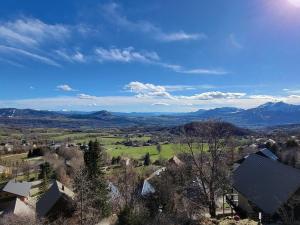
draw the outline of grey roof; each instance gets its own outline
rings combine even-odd
[[[236,190],[265,213],[272,215],[277,212],[281,205],[287,202],[292,195],[300,188],[300,170],[290,167],[276,161],[254,154],[250,154],[244,161],[233,173],[233,188]]]
[[[272,151],[266,148],[263,149],[262,149],[257,153],[255,154],[259,154],[260,153],[264,155],[264,156],[276,161],[279,159]]]
[[[74,197],[74,193],[69,189],[64,186],[64,185],[57,181],[54,181],[50,188],[49,189],[39,200],[36,205],[36,210],[38,215],[42,217],[45,217],[50,211],[55,204],[61,197],[65,197],[73,199]]]
[[[5,186],[2,190],[5,192],[6,192],[20,196],[27,197],[29,196],[31,187],[31,183],[29,182],[19,182],[14,180],[10,180]]]

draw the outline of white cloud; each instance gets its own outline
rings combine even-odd
[[[65,50],[61,49],[60,50],[56,50],[54,51],[57,55],[58,56],[63,59],[69,62],[74,63],[76,62],[83,63],[87,61],[86,55],[85,57],[81,52],[77,51],[70,53]]]
[[[101,48],[96,48],[95,51],[97,58],[97,60],[101,62],[106,61],[125,62],[125,63],[134,62],[151,63],[160,59],[156,52],[149,52],[145,51],[141,52],[135,51],[136,50],[132,47],[124,48],[124,49],[114,48],[107,49]]]
[[[61,84],[63,85],[58,85],[57,88],[59,90],[68,92],[72,91],[76,91],[74,89],[67,84]]]
[[[170,33],[159,33],[157,37],[161,40],[164,41],[170,42],[175,41],[194,40],[198,40],[207,38],[208,37],[204,34],[191,33],[187,33],[183,31],[178,31],[180,32]]]
[[[112,3],[104,5],[103,5],[102,9],[103,9],[104,14],[109,21],[119,26],[127,29],[131,31],[136,31],[144,33],[148,35],[150,34],[153,38],[158,40],[167,42],[180,41],[194,40],[198,40],[206,38],[206,35],[201,33],[187,33],[183,31],[174,32],[168,33],[163,31],[158,27],[147,21],[132,21],[130,20],[125,16],[120,13],[120,9],[121,7],[116,3]]]
[[[218,75],[223,75],[228,74],[228,72],[223,70],[211,69],[207,69],[200,68],[196,69],[192,69],[188,70],[182,69],[184,70],[178,70],[177,72],[189,74],[197,74],[201,75],[201,74]]]
[[[246,93],[241,93],[223,92],[216,91],[212,92],[206,92],[199,94],[198,94],[191,96],[180,96],[180,98],[185,99],[203,100],[221,99],[235,99],[240,98],[246,96]]]
[[[135,93],[137,97],[141,98],[142,97],[159,97],[171,99],[176,100],[182,99],[197,100],[202,100],[223,99],[233,99],[240,98],[246,96],[246,93],[242,93],[222,92],[217,91],[211,92],[206,92],[190,96],[182,96],[172,95],[168,92],[166,87],[164,86],[156,85],[147,83],[143,83],[136,81],[134,81],[125,86],[125,89],[129,90],[134,93]]]
[[[97,98],[96,96],[92,96],[87,94],[82,93],[77,95],[79,97],[77,98],[90,100]]]
[[[53,60],[47,57],[36,54],[22,49],[0,45],[0,53],[8,54],[10,57],[15,58],[16,54],[17,55],[29,58],[52,66],[60,67],[60,64],[59,64]]]
[[[300,90],[298,89],[284,89],[282,90],[290,94],[300,94]]]
[[[243,48],[243,45],[237,40],[236,35],[232,33],[232,34],[229,35],[229,42],[234,48],[241,49]]]
[[[47,24],[37,19],[29,18],[22,18],[24,19],[19,19],[12,21],[4,22],[0,23],[0,39],[7,44],[17,45],[34,46],[39,45],[45,42],[50,41],[61,41],[66,39],[70,35],[70,31],[68,27],[63,25],[57,24]]]
[[[151,105],[155,106],[169,106],[169,104],[164,102],[156,102]]]
[[[125,89],[129,90],[134,93],[135,93],[137,97],[161,97],[173,99],[173,96],[169,93],[167,92],[165,87],[147,83],[143,83],[136,81],[132,82],[129,83],[129,84],[125,86]]]
[[[249,98],[252,99],[259,99],[271,101],[282,101],[286,100],[286,97],[282,97],[269,95],[250,95]]]
[[[99,47],[95,49],[95,55],[96,53],[95,59],[100,62],[110,61],[113,62],[118,62],[127,63],[136,62],[150,64],[166,68],[173,71],[177,73],[193,74],[204,75],[223,75],[229,73],[223,70],[198,68],[199,69],[187,69],[180,65],[166,63],[161,60],[159,56],[156,52],[142,51],[137,51],[132,47],[122,48],[124,49],[114,47],[106,49],[106,48]],[[67,58],[68,57],[61,53],[63,52],[59,52],[63,57]]]

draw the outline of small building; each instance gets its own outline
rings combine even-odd
[[[280,210],[285,209],[285,206],[291,203],[295,198],[299,200],[300,194],[300,170],[291,167],[266,157],[256,154],[249,155],[243,162],[233,173],[233,186],[237,200],[235,201],[228,201],[232,206],[241,216],[257,218],[258,214],[261,212],[263,216],[266,220],[275,220],[280,218]],[[291,215],[295,215],[295,220],[300,220],[300,201],[292,208]],[[289,208],[285,210],[291,210]]]
[[[254,153],[255,154],[269,159],[274,161],[278,161],[279,159],[272,151],[266,148],[264,148]],[[245,160],[246,159],[251,155],[253,154],[249,154],[247,155],[241,159],[235,162],[234,165],[234,169],[235,169],[241,165]]]
[[[166,167],[163,167],[153,173],[146,179],[144,181],[141,193],[142,196],[145,196],[155,193],[155,188],[153,184],[151,183],[151,179],[153,179],[155,177],[160,176],[161,173],[165,171],[166,171]]]
[[[20,182],[13,179],[14,180],[10,180],[3,188],[0,193],[0,201],[10,199],[18,198],[23,201],[27,201],[30,196],[31,183],[29,182]]]
[[[184,163],[176,156],[174,156],[168,160],[169,163],[175,165],[179,167],[184,165]]]
[[[12,174],[12,172],[11,168],[4,166],[0,165],[0,176],[3,175],[7,176]]]
[[[68,216],[72,214],[73,210],[73,205],[74,193],[70,189],[66,187],[61,183],[57,181],[54,181],[47,192],[43,194],[43,195],[38,201],[36,205],[36,211],[38,216],[40,217],[44,217],[53,218],[57,216],[62,215]]]
[[[6,201],[0,201],[0,216],[11,214],[19,216],[34,216],[35,214],[34,208],[30,206],[30,205],[18,198],[14,198],[14,199]]]

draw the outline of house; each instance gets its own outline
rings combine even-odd
[[[30,215],[34,215],[34,211],[31,206],[27,203],[27,201],[30,195],[31,183],[27,182],[19,182],[15,180],[11,180],[4,186],[0,192],[0,215],[9,214],[20,215],[18,216],[24,215],[28,216]]]
[[[279,216],[279,211],[284,208],[285,205],[300,197],[300,170],[288,166],[268,157],[264,157],[258,154],[252,154],[247,157],[239,167],[233,171],[233,187],[237,201],[228,201],[232,206],[241,216],[257,218],[260,211],[266,220],[276,220]],[[300,220],[300,202],[296,205],[294,205],[293,210],[297,220]]]
[[[180,167],[181,166],[185,165],[184,164],[177,156],[174,156],[168,160],[169,163]]]
[[[0,193],[0,201],[8,199],[13,199],[18,198],[25,202],[30,196],[31,183],[29,182],[19,182],[13,179],[14,180],[10,180],[3,188]]]
[[[11,174],[12,173],[11,168],[4,166],[0,165],[0,175],[4,174],[6,176]]]
[[[270,159],[276,161],[280,160],[279,159],[272,151],[266,148],[264,148],[260,150],[255,153],[254,154]],[[247,155],[241,159],[235,162],[234,165],[234,169],[235,169],[241,165],[245,160],[246,159],[252,154],[249,154]]]
[[[47,217],[51,218],[59,215],[63,212],[66,216],[70,215],[73,211],[73,207],[72,203],[74,198],[74,194],[70,189],[66,187],[61,183],[55,180],[49,189],[38,201],[36,205],[36,211],[38,216],[41,217]]]
[[[147,196],[147,195],[155,193],[155,188],[153,184],[151,183],[151,179],[153,179],[155,177],[160,176],[161,173],[165,171],[166,171],[166,167],[163,167],[153,173],[146,179],[144,181],[141,193],[142,196]]]
[[[13,151],[14,147],[12,144],[7,143],[6,145],[5,143],[5,149],[8,153],[9,152]]]
[[[29,205],[18,198],[14,198],[14,199],[6,201],[0,201],[0,216],[2,216],[8,214],[13,214],[19,216],[34,216],[35,214],[35,212],[33,208]]]

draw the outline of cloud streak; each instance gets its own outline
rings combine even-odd
[[[35,61],[42,62],[42,63],[57,67],[60,67],[61,65],[53,60],[47,57],[36,54],[22,49],[12,47],[1,45],[0,46],[0,53],[8,54],[11,56],[9,57],[15,58],[16,56],[16,55],[24,57],[29,58]]]
[[[184,31],[171,32],[169,33],[162,31],[162,29],[147,21],[134,21],[129,19],[124,15],[120,14],[121,9],[120,5],[116,3],[109,3],[111,4],[106,4],[102,6],[102,10],[105,16],[110,22],[128,30],[140,32],[144,33],[148,35],[150,34],[154,39],[165,42],[186,41],[199,40],[207,38],[206,34],[200,33],[187,33]]]
[[[62,41],[66,39],[70,35],[70,31],[68,27],[64,25],[55,24],[53,25],[44,23],[38,19],[28,18],[18,19],[13,21],[9,21],[4,23],[0,23],[0,39],[7,44],[21,46],[31,46],[29,47],[40,45],[48,41]]]

